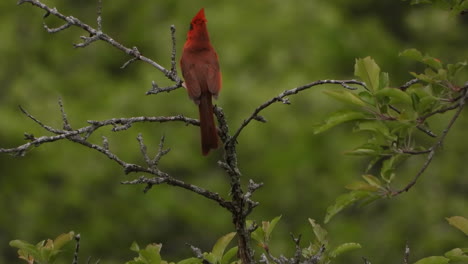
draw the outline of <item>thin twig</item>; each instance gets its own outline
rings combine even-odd
[[[353,80],[319,80],[293,89],[287,90],[272,98],[256,108],[250,116],[242,122],[241,126],[237,130],[231,138],[231,143],[236,142],[238,137],[242,131],[252,120],[256,120],[258,118],[258,114],[263,110],[272,104],[277,102],[281,102],[285,104],[289,104],[290,103],[287,96],[295,94],[315,86],[326,84],[337,84],[342,86],[347,89],[355,90],[357,88],[349,86],[349,84],[353,84],[361,86],[366,87],[365,83],[359,81]]]
[[[73,130],[70,124],[69,124],[67,115],[64,109],[62,100],[59,96],[59,98],[58,102],[60,110],[62,117],[63,125],[63,129],[69,131]]]
[[[411,80],[399,87],[400,90],[404,91],[406,90],[411,86],[419,82],[419,79],[416,78]]]
[[[206,259],[202,253],[201,249],[190,244],[186,243],[191,249],[194,254],[197,258],[201,259],[203,264],[214,264],[212,263]]]
[[[410,249],[408,244],[408,240],[405,245],[405,250],[404,255],[403,264],[408,264],[409,262]]]
[[[148,92],[147,90],[146,95],[156,94],[164,92],[170,92],[179,88],[182,87],[182,82],[181,80],[174,85],[162,88],[158,86],[156,82],[152,81],[152,87]]]
[[[74,238],[76,242],[75,251],[74,250],[74,255],[73,259],[72,264],[78,264],[78,258],[80,246],[80,234],[76,234]]]
[[[302,252],[302,250],[300,246],[301,237],[303,236],[299,235],[297,238],[291,233],[290,235],[295,245],[296,250],[295,251],[294,257],[291,259],[291,263],[294,264],[299,264],[301,260]]]
[[[176,35],[175,37],[176,30],[175,25],[171,25],[170,29],[171,29],[172,50],[171,55],[171,73],[175,76],[177,76],[176,57],[177,48],[176,45]]]
[[[418,118],[418,122],[421,123],[422,123],[428,118],[436,114],[441,114],[451,110],[453,110],[459,107],[461,105],[458,103],[456,103],[452,105],[445,108],[439,109],[435,111],[429,113],[421,116]],[[463,100],[463,98],[460,99]]]
[[[16,4],[30,3],[30,4],[46,11],[46,17],[51,14],[64,21],[65,24],[55,29],[50,29],[44,24],[48,32],[55,33],[66,29],[73,25],[87,31],[91,37],[82,36],[83,42],[75,45],[75,47],[84,47],[95,41],[100,40],[104,41],[138,60],[140,60],[149,64],[164,74],[169,79],[177,83],[181,83],[181,79],[171,71],[166,69],[162,66],[154,61],[144,56],[139,52],[133,48],[129,48],[118,42],[106,34],[102,32],[102,19],[100,15],[102,11],[102,3],[98,5],[98,28],[96,29],[91,26],[72,16],[67,16],[58,11],[56,8],[52,8],[38,0],[19,0]]]

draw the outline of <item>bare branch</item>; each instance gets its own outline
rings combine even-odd
[[[138,58],[141,54],[138,49],[138,48],[134,46],[133,48],[132,46],[132,51],[135,57],[132,58],[125,62],[125,63],[119,68],[124,69],[129,65],[134,62],[138,60]]]
[[[405,245],[405,250],[404,255],[403,264],[408,264],[409,262],[410,249],[408,244],[408,240]]]
[[[130,128],[133,123],[142,122],[169,122],[180,121],[192,125],[198,126],[199,122],[198,120],[185,117],[181,115],[164,117],[145,117],[117,118],[101,121],[87,121],[92,125],[73,130],[62,130],[53,128],[44,124],[36,118],[27,112],[24,108],[20,107],[21,111],[28,117],[44,129],[54,134],[53,136],[44,136],[37,138],[26,133],[26,139],[31,141],[27,143],[14,148],[6,149],[0,147],[0,153],[12,153],[19,156],[24,156],[27,150],[34,146],[36,147],[46,143],[48,143],[63,139],[67,139],[87,146],[97,150],[105,154],[112,159],[116,161],[121,165],[127,165],[112,155],[111,156],[108,150],[108,144],[104,147],[89,143],[86,140],[93,132],[102,127],[111,125],[115,127],[111,130],[115,132]],[[86,135],[82,138],[77,138],[76,136],[82,135]]]
[[[54,29],[49,28],[44,24],[45,29],[50,33],[55,33],[66,29],[72,26],[78,27],[88,32],[90,37],[81,36],[84,42],[73,45],[76,47],[84,47],[95,41],[100,40],[106,42],[111,45],[131,56],[136,60],[140,60],[149,64],[164,74],[169,79],[179,84],[181,83],[181,79],[172,71],[166,69],[162,66],[154,61],[144,56],[134,48],[129,48],[118,42],[106,34],[102,32],[102,2],[98,3],[97,29],[96,29],[72,16],[67,16],[58,11],[56,8],[52,8],[38,0],[19,0],[16,4],[30,3],[30,4],[46,11],[45,19],[51,14],[64,21],[66,24]]]
[[[366,87],[365,83],[359,81],[353,80],[320,80],[292,89],[283,92],[277,96],[272,98],[256,108],[250,116],[246,119],[243,122],[236,132],[234,134],[230,140],[232,141],[231,144],[237,141],[238,137],[242,131],[252,120],[257,120],[264,121],[266,120],[258,115],[260,112],[274,103],[279,102],[286,104],[290,104],[289,100],[287,96],[295,94],[315,86],[326,84],[337,84],[342,86],[347,89],[354,90],[358,88],[349,86],[349,84],[353,84],[358,85],[365,88]]]
[[[142,116],[138,117],[122,118],[114,118],[107,120],[100,121],[90,120],[87,121],[92,125],[94,131],[95,130],[103,126],[107,126],[111,125],[115,127],[111,131],[116,131],[125,130],[131,127],[132,123],[145,122],[159,122],[159,123],[180,121],[185,123],[189,125],[199,126],[199,121],[195,119],[184,117],[186,116],[179,115],[175,116],[170,116],[150,117]]]
[[[72,129],[71,125],[70,125],[68,120],[67,115],[64,109],[62,100],[63,99],[59,98],[58,102],[62,117],[63,125],[63,129],[69,131],[73,130]]]
[[[138,143],[139,141],[140,149],[140,150],[148,167],[153,168],[154,168],[154,164],[152,164],[152,162],[147,153],[147,148],[145,144],[141,133],[139,133],[137,137]]]
[[[439,114],[444,113],[448,111],[453,110],[459,107],[461,105],[458,103],[456,103],[452,105],[445,108],[439,109],[435,111],[429,113],[419,117],[418,120],[419,123],[423,123],[426,119],[436,114]],[[463,100],[463,98],[460,99]]]
[[[150,168],[155,169],[159,162],[161,158],[165,155],[169,153],[170,149],[164,149],[164,142],[165,138],[163,135],[161,138],[158,151],[154,158],[154,159],[149,158],[146,145],[144,143],[141,133],[139,133],[137,137],[137,139],[139,143],[141,152],[144,158],[146,163]]]
[[[170,149],[164,149],[164,146],[165,136],[162,136],[160,141],[159,148],[157,153],[152,161],[152,163],[155,167],[156,166],[159,164],[160,159],[164,156],[169,153]]]
[[[259,263],[260,261],[260,263],[264,263],[269,264],[270,263],[267,257],[263,252],[260,257]]]
[[[164,117],[145,117],[117,118],[101,121],[87,121],[92,125],[74,130],[62,130],[53,128],[45,125],[40,121],[22,108],[23,113],[46,130],[57,135],[37,138],[31,135],[25,135],[30,142],[11,149],[0,149],[0,153],[14,153],[17,155],[23,156],[29,148],[43,144],[63,139],[67,139],[71,141],[82,145],[101,153],[121,166],[126,174],[133,172],[147,173],[156,176],[152,178],[141,177],[137,180],[122,182],[122,184],[147,184],[146,192],[154,185],[158,185],[164,183],[191,191],[214,201],[231,212],[236,211],[231,202],[226,201],[218,194],[174,178],[168,174],[158,169],[157,166],[161,158],[170,151],[164,148],[164,136],[160,140],[158,151],[154,159],[150,159],[141,134],[137,138],[140,148],[148,167],[144,167],[139,165],[128,163],[109,150],[109,141],[104,136],[102,146],[87,141],[88,136],[101,127],[110,125],[114,126],[113,131],[121,131],[115,127],[119,124],[128,127],[135,122],[159,122],[182,121],[188,124],[198,125],[199,121],[182,116]],[[61,111],[63,120],[66,127],[71,127],[66,116],[63,104],[60,100],[59,104]],[[85,133],[86,137],[82,136]]]
[[[146,92],[146,95],[157,94],[163,92],[169,92],[173,90],[175,90],[181,87],[182,87],[182,82],[181,80],[174,85],[167,87],[162,88],[157,85],[158,84],[153,81],[152,82],[152,89]]]
[[[73,259],[72,264],[78,264],[78,257],[80,246],[80,234],[76,234],[74,238],[76,242],[76,246],[75,248],[74,255]]]
[[[176,57],[176,53],[177,49],[176,44],[176,35],[175,37],[176,30],[175,25],[171,25],[170,29],[171,29],[172,50],[171,55],[171,73],[175,76],[177,76]]]
[[[26,111],[23,107],[19,106],[20,109],[23,114],[25,114],[25,115],[36,123],[43,128],[48,131],[55,134],[60,134],[61,132],[62,131],[53,128],[49,126],[44,124],[33,116]]]
[[[188,245],[191,249],[194,254],[197,258],[201,259],[203,264],[213,264],[207,260],[203,255],[201,249],[190,244],[186,243],[186,245]]]
[[[233,208],[231,202],[227,201],[218,194],[207,190],[198,186],[186,183],[183,181],[176,179],[172,177],[168,174],[164,173],[162,176],[158,176],[149,178],[142,176],[137,179],[129,181],[124,181],[120,184],[133,185],[138,185],[143,184],[148,186],[145,188],[150,188],[154,185],[166,184],[182,188],[198,194],[216,202],[221,206],[227,209],[232,212]],[[144,189],[147,191],[148,189]]]
[[[396,150],[400,153],[408,154],[413,155],[418,155],[427,154],[431,152],[430,148],[429,150],[423,150],[419,151],[411,150]]]
[[[411,86],[419,82],[419,79],[416,78],[411,80],[399,87],[400,90],[404,91],[406,90]]]
[[[102,0],[98,0],[97,15],[97,29],[98,31],[102,31]]]
[[[302,249],[300,246],[301,236],[300,234],[297,238],[291,233],[290,235],[295,245],[296,250],[295,251],[294,257],[291,259],[291,263],[295,264],[299,264],[301,259],[302,253]]]
[[[422,125],[417,125],[416,127],[417,129],[431,137],[435,138],[438,136],[435,134],[430,130]]]

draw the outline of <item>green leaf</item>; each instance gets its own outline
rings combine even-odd
[[[55,258],[53,257],[60,251],[56,250],[53,250],[53,246],[47,245],[43,247],[41,247],[39,248],[40,256],[41,257],[36,260],[39,262],[43,262],[41,261],[48,262],[53,262]],[[52,242],[50,243],[53,244],[52,240],[48,240]]]
[[[371,193],[367,191],[351,191],[351,192],[340,195],[335,201],[335,203],[327,208],[327,211],[324,222],[328,223],[331,218],[336,214],[348,206],[358,201],[371,196]]]
[[[379,90],[389,86],[389,74],[386,72],[381,72],[380,77]]]
[[[402,103],[403,104],[408,105],[412,105],[412,100],[410,95],[409,95],[405,92],[397,88],[391,88],[387,87],[382,89],[375,93],[375,95],[379,98],[388,97],[390,100],[390,104]]]
[[[369,105],[374,106],[376,105],[375,98],[369,91],[365,90],[358,93],[359,98]]]
[[[376,121],[368,121],[360,122],[358,126],[356,127],[354,131],[368,131],[372,132],[376,135],[377,135],[381,136],[390,141],[395,141],[397,138],[397,136],[392,134],[389,129],[385,124],[384,122],[379,120],[374,120]]]
[[[314,219],[308,218],[309,222],[312,226],[315,236],[320,244],[320,245],[324,245],[327,247],[328,244],[327,237],[328,232],[324,229],[317,223],[316,223]]]
[[[72,231],[71,231],[68,233],[61,234],[53,241],[54,249],[59,249],[72,240],[73,240],[74,236],[74,232]]]
[[[407,57],[409,58],[423,63],[434,69],[438,70],[442,68],[442,64],[440,60],[436,58],[426,55],[423,56],[418,50],[414,49],[408,49],[398,54],[401,56]]]
[[[349,155],[364,156],[373,156],[377,154],[376,149],[358,148],[351,151],[347,151],[343,154]]]
[[[447,67],[448,73],[451,77],[452,78],[457,75],[460,71],[468,65],[468,63],[465,61],[461,62],[459,62],[455,64],[448,64]],[[468,0],[466,3],[468,4]]]
[[[414,49],[407,49],[399,53],[399,56],[406,57],[417,61],[421,61],[423,57],[423,56],[420,51],[417,51],[419,50],[412,48]]]
[[[359,77],[360,78],[364,81],[371,92],[374,92],[378,90],[380,86],[379,85],[380,69],[379,67],[371,57],[367,57],[363,59],[356,59],[355,66],[355,70],[354,72],[355,76]]]
[[[454,226],[455,227],[460,230],[468,236],[468,219],[465,218],[461,216],[455,216],[447,218],[446,218],[450,225]]]
[[[366,114],[362,112],[355,111],[349,110],[344,110],[333,113],[327,117],[321,125],[317,126],[314,130],[314,134],[318,134],[323,132],[333,127],[342,123],[354,120],[357,120],[366,118]]]
[[[368,174],[364,175],[361,176],[366,180],[366,182],[372,186],[373,186],[377,188],[382,188],[382,184],[380,180],[376,177],[372,175]]]
[[[201,259],[193,257],[191,258],[185,259],[178,262],[176,263],[179,264],[201,264],[203,263]]]
[[[351,104],[359,106],[365,106],[366,104],[364,101],[355,94],[347,90],[325,90],[324,93],[342,102]]]
[[[394,155],[387,159],[383,161],[383,164],[380,172],[381,176],[387,183],[391,182],[395,175],[395,169],[398,164],[407,157],[405,155],[397,154],[398,155]]]
[[[213,253],[209,252],[211,253],[203,253],[203,258],[207,260],[210,263],[216,263],[216,259]]]
[[[228,250],[224,255],[221,260],[221,264],[229,264],[232,258],[235,258],[233,257],[237,256],[238,248],[237,246]]]
[[[422,61],[423,63],[434,69],[439,70],[442,68],[442,64],[440,60],[432,57],[426,56],[422,59]]]
[[[146,248],[139,251],[139,254],[143,263],[148,264],[160,264],[161,262],[160,250],[162,246],[161,244],[154,244],[154,243],[146,246]]]
[[[424,74],[419,74],[412,72],[410,72],[411,75],[420,80],[424,82],[431,83],[432,83],[432,77],[428,75]]]
[[[444,255],[452,261],[455,261],[464,262],[468,263],[468,248],[460,249],[462,248],[455,248],[445,253]]]
[[[374,192],[378,190],[378,188],[366,182],[362,181],[355,181],[345,186],[346,189],[352,190],[356,190],[369,191]]]
[[[232,232],[225,235],[218,239],[214,246],[213,245],[212,253],[215,259],[215,261],[216,263],[220,261],[227,246],[231,241],[236,234],[235,232]]]
[[[449,263],[450,260],[447,258],[440,256],[430,256],[432,257],[428,257],[421,259],[414,263],[415,264],[445,264]]]
[[[362,248],[362,246],[358,243],[345,243],[343,244],[342,244],[337,247],[330,252],[330,256],[331,258],[335,258],[340,255],[348,251],[354,250]]]
[[[258,242],[259,243],[264,243],[265,233],[263,229],[264,228],[259,227],[258,228],[254,230],[251,234],[251,238]],[[246,223],[247,226],[250,227],[253,225],[253,221],[249,220],[247,220]]]
[[[276,217],[270,222],[269,222],[268,226],[264,229],[265,235],[265,240],[268,241],[270,240],[271,234],[279,220],[280,220],[282,216],[281,215]]]
[[[131,246],[130,249],[135,252],[139,252],[140,249],[138,243],[134,241]]]
[[[41,258],[39,249],[34,245],[33,245],[21,240],[13,240],[8,243],[12,247],[19,248],[18,252],[19,256],[27,259],[28,255],[32,256],[35,260],[39,260]]]

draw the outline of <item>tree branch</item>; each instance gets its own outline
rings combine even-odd
[[[234,144],[242,131],[252,120],[262,121],[262,122],[266,121],[264,118],[258,115],[260,112],[274,103],[278,102],[282,102],[284,104],[290,104],[287,96],[295,94],[315,86],[326,84],[338,84],[342,86],[347,89],[354,90],[358,88],[349,86],[349,84],[353,84],[361,86],[365,88],[366,87],[365,83],[359,81],[353,80],[319,80],[314,82],[292,89],[284,91],[277,96],[272,98],[256,108],[253,112],[248,118],[244,120],[240,126],[231,138],[229,143]]]
[[[64,21],[66,23],[59,27],[51,29],[44,23],[44,28],[50,33],[56,33],[66,29],[72,26],[78,27],[89,33],[90,37],[82,36],[81,35],[82,43],[74,44],[76,48],[86,47],[93,42],[99,40],[103,41],[133,57],[135,57],[123,65],[126,67],[131,62],[138,60],[140,60],[149,64],[164,74],[169,79],[181,85],[181,80],[177,75],[176,71],[173,71],[174,67],[172,67],[172,70],[168,70],[156,62],[142,55],[136,47],[129,48],[118,42],[102,31],[102,19],[101,15],[102,11],[102,2],[98,2],[98,14],[97,21],[98,27],[96,29],[91,26],[72,16],[67,16],[58,11],[56,8],[52,8],[38,0],[20,0],[16,3],[20,5],[24,3],[30,3],[30,4],[46,11],[44,18],[46,18],[51,14]],[[175,65],[175,55],[172,56],[172,65]],[[171,32],[175,33],[175,27],[171,25]],[[173,36],[173,46],[175,46],[175,39]],[[174,54],[175,50],[173,47],[173,54]]]
[[[37,138],[29,134],[25,134],[26,139],[31,141],[15,148],[5,149],[0,147],[0,153],[12,153],[23,157],[31,147],[37,147],[43,144],[65,139],[77,143],[101,153],[111,160],[115,162],[124,169],[125,174],[136,172],[146,173],[156,176],[152,178],[141,177],[137,180],[122,182],[124,184],[146,184],[148,191],[151,186],[164,183],[185,189],[205,197],[216,202],[233,213],[234,208],[231,202],[227,201],[218,194],[174,178],[167,173],[160,170],[157,167],[161,158],[170,151],[164,148],[164,136],[160,142],[158,152],[153,159],[149,158],[142,136],[138,135],[137,139],[139,143],[141,152],[144,157],[147,167],[142,166],[125,162],[114,153],[109,150],[108,141],[104,137],[102,145],[95,144],[86,140],[99,128],[107,126],[113,126],[112,131],[117,132],[130,128],[132,123],[141,122],[172,122],[179,121],[198,126],[199,124],[198,120],[187,118],[181,115],[177,116],[161,117],[146,117],[114,118],[109,120],[99,121],[88,121],[91,125],[77,129],[72,130],[61,100],[59,100],[59,105],[63,123],[65,129],[57,129],[46,125],[24,109],[20,107],[21,111],[28,117],[48,132],[55,134],[51,136],[44,136]]]

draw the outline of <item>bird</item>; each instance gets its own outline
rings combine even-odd
[[[205,16],[204,8],[201,8],[191,21],[186,41],[184,45],[180,63],[182,73],[184,80],[184,85],[188,92],[189,98],[195,102],[199,109],[199,115],[200,125],[202,154],[205,156],[213,149],[218,149],[218,139],[217,130],[214,119],[212,98],[217,98],[222,86],[222,78],[219,63],[218,56],[210,41],[209,34],[207,28],[207,20]]]

